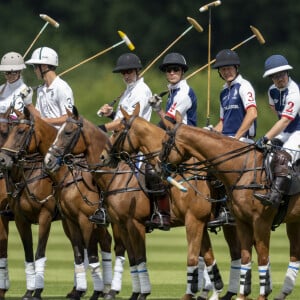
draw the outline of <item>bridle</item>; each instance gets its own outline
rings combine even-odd
[[[50,147],[49,146],[48,153],[49,153],[56,158],[58,166],[64,164],[68,165],[70,160],[70,159],[74,157],[71,153],[78,141],[83,127],[83,121],[81,117],[79,119],[75,119],[71,117],[68,117],[65,123],[72,123],[76,125],[76,130],[72,132],[72,136],[69,136],[70,142],[62,147],[57,146],[54,142]]]
[[[182,163],[174,165],[168,162],[168,158],[172,150],[174,150],[179,154],[181,158],[184,158],[184,154],[180,152],[179,148],[176,144],[176,134],[182,123],[176,123],[173,129],[167,131],[167,135],[170,137],[164,142],[163,148],[160,155],[162,173],[163,175],[172,173],[181,173],[186,171],[190,171],[198,173],[204,171],[215,175],[219,173],[237,173],[238,175],[235,182],[231,187],[233,191],[233,189],[261,189],[265,187],[265,186],[257,182],[257,173],[258,171],[262,172],[266,170],[264,166],[257,166],[257,157],[256,155],[257,151],[254,144],[247,144],[247,145],[231,151],[222,154],[209,159],[205,159],[192,164]],[[241,168],[237,170],[236,169],[223,171],[221,170],[217,170],[214,168],[221,164],[231,160],[244,154],[248,154],[247,155]],[[239,181],[243,174],[250,171],[254,171],[254,176],[252,182],[247,185],[237,185]],[[247,163],[249,162],[249,155],[254,149],[254,166],[250,168],[247,167]]]
[[[24,158],[27,154],[30,143],[33,137],[35,137],[34,132],[34,120],[30,119],[31,120],[25,119],[15,119],[17,120],[12,120],[11,123],[13,125],[24,124],[29,126],[29,130],[26,130],[26,134],[24,138],[24,142],[22,144],[19,148],[20,149],[13,149],[6,147],[2,147],[1,150],[2,151],[7,154],[11,157],[17,160]]]

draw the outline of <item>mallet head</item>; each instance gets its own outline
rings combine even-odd
[[[190,17],[187,17],[187,21],[199,32],[203,32],[203,29],[201,25],[194,19]]]
[[[59,23],[57,22],[53,19],[47,15],[45,14],[40,14],[40,17],[45,21],[52,25],[53,27],[57,28],[59,27]]]
[[[200,7],[199,11],[202,12],[206,11],[207,10],[211,7],[213,7],[221,5],[221,1],[219,0],[215,1],[214,1],[205,5],[201,7]]]
[[[258,29],[251,25],[250,24],[250,28],[253,33],[256,37],[260,44],[264,44],[265,43],[265,39],[264,38]]]
[[[121,38],[126,44],[131,51],[132,51],[136,48],[135,47],[133,44],[130,40],[125,33],[119,30],[118,33]]]

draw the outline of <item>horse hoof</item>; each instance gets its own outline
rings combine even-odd
[[[129,299],[130,300],[137,300],[139,298],[140,294],[141,293],[135,293],[133,292]]]
[[[27,290],[23,297],[22,296],[21,300],[33,300],[33,296],[32,295],[34,291],[28,290]]]
[[[119,293],[118,291],[114,290],[110,290],[105,296],[104,294],[104,299],[107,300],[114,300],[116,295]]]
[[[80,291],[75,289],[74,291],[74,289],[68,294],[67,294],[66,298],[70,299],[71,300],[80,300],[82,296],[83,297],[85,295],[86,291]]]
[[[287,298],[288,294],[281,292],[273,299],[276,300],[285,300]]]
[[[92,295],[89,299],[90,300],[98,300],[98,298],[104,298],[105,294],[104,295],[103,291],[94,291]]]
[[[138,300],[146,300],[147,296],[151,294],[149,293],[142,293],[138,296]]]
[[[228,291],[225,295],[218,299],[223,300],[231,300],[232,298],[233,297],[237,295],[237,293],[233,293]]]

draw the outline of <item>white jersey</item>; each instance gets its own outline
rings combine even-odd
[[[22,78],[20,77],[16,82],[10,83],[6,82],[6,83],[0,86],[0,113],[5,113],[8,109],[10,107],[14,107],[16,110],[23,111],[24,105],[23,101],[20,95],[20,94],[23,90],[27,88],[27,86],[24,82]]]
[[[37,89],[37,95],[36,108],[40,113],[42,118],[57,118],[62,116],[66,114],[66,108],[72,110],[74,103],[74,99],[72,90],[70,86],[63,80],[58,76],[54,80],[48,88],[45,84]]]
[[[127,85],[127,87],[125,91],[122,95],[119,102],[115,117],[114,119],[118,119],[123,118],[122,112],[120,110],[120,105],[128,114],[132,114],[134,110],[137,103],[141,104],[140,105],[140,111],[139,116],[142,117],[148,121],[150,121],[152,109],[148,101],[152,94],[150,89],[144,82],[143,78],[139,78],[135,83]]]

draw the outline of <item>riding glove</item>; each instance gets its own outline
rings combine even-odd
[[[24,89],[20,94],[23,100],[25,106],[30,105],[28,104],[32,104],[33,89],[30,87],[28,87]]]
[[[266,136],[264,136],[262,137],[256,141],[256,144],[255,142],[256,147],[263,150],[264,149],[267,147],[267,144],[269,140]]]
[[[159,112],[161,109],[162,98],[159,95],[155,94],[151,97],[150,97],[148,101],[150,105],[154,111]]]

